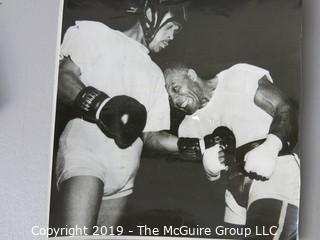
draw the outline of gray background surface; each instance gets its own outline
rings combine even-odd
[[[46,226],[48,218],[49,183],[50,175],[50,162],[52,123],[52,105],[54,101],[53,95],[56,53],[58,31],[59,7],[59,1],[47,0],[2,0],[0,7],[0,46],[1,50],[0,61],[0,157],[2,164],[0,172],[1,179],[0,184],[0,239],[36,239],[31,234],[31,227],[35,225]],[[320,210],[320,193],[318,188],[320,164],[318,159],[320,154],[318,145],[320,112],[319,104],[320,100],[319,92],[320,88],[320,82],[317,78],[320,72],[320,36],[319,17],[320,1],[304,0],[305,11],[304,24],[305,31],[304,48],[304,78],[302,88],[302,107],[300,113],[302,123],[300,140],[302,156],[302,176],[303,184],[302,188],[301,233],[301,239],[317,239],[320,234],[319,224]]]
[[[45,226],[48,218],[49,176],[51,166],[50,161],[52,114],[52,109],[56,53],[59,10],[58,0],[1,0],[0,11],[0,49],[0,124],[1,128],[0,139],[0,155],[1,163],[0,174],[1,178],[0,185],[0,239],[41,239],[31,236],[31,226],[36,225]]]

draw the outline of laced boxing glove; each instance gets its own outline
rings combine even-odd
[[[119,147],[123,149],[129,147],[141,134],[146,124],[147,114],[145,107],[143,105],[133,98],[125,95],[116,96],[111,98],[105,93],[96,89],[96,88],[89,86],[84,88],[83,88],[77,96],[74,102],[74,107],[78,116],[89,122],[95,123],[107,137],[112,138]]]
[[[235,150],[235,139],[234,135],[231,130],[226,127],[217,127],[213,132],[213,133],[204,137],[204,140],[206,148],[203,155],[203,166],[207,177],[209,181],[214,181],[219,179],[221,175],[221,171],[229,169],[226,162],[226,153],[233,153]]]
[[[180,154],[181,158],[186,160],[201,161],[206,150],[214,146],[219,143],[225,150],[230,151],[234,151],[235,147],[235,139],[233,134],[231,130],[226,127],[219,127],[214,130],[212,134],[208,134],[202,139],[198,138],[184,137],[180,137],[178,140],[178,147]]]
[[[201,161],[203,153],[206,147],[202,146],[204,144],[202,139],[196,138],[188,138],[184,137],[178,139],[178,147],[180,155],[180,156],[183,160],[192,161]]]
[[[247,173],[256,175],[261,178],[256,178],[263,180],[268,180],[271,176],[274,171],[279,153],[282,148],[282,143],[280,139],[276,136],[272,134],[269,134],[264,142],[260,145],[248,152],[244,157],[244,163],[245,161],[244,169]]]

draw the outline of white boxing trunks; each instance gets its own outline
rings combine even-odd
[[[253,180],[247,191],[240,193],[248,196],[242,196],[238,194],[231,189],[227,189],[225,195],[226,206],[225,215],[225,222],[234,224],[243,225],[246,223],[246,214],[251,204],[260,199],[274,199],[283,201],[284,203],[293,205],[299,207],[300,195],[300,161],[297,155],[294,154],[279,156],[275,170],[270,179],[266,181],[261,181]],[[247,199],[246,204],[240,201],[245,198]]]
[[[80,119],[75,119],[68,123],[59,142],[59,150],[57,156],[57,164],[56,173],[58,177],[57,182],[58,186],[64,181],[72,177],[84,175],[98,177],[104,184],[104,199],[109,199],[122,197],[132,193],[135,177],[139,166],[140,156],[143,144],[141,138],[138,138],[133,145],[126,149],[120,149],[113,143],[113,139],[107,138],[95,125]],[[86,138],[82,140],[76,136],[70,136],[71,134],[75,135],[80,133],[83,134],[83,131],[86,131]],[[75,138],[79,141],[77,143],[73,142]],[[69,131],[72,125],[73,131]]]

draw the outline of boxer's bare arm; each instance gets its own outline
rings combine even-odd
[[[68,57],[66,57],[60,61],[59,67],[58,88],[58,99],[63,103],[67,105],[72,105],[75,99],[78,94],[85,86],[83,82],[80,79],[81,72],[79,67]]]
[[[167,153],[177,154],[178,152],[178,144],[177,146],[178,139],[177,137],[167,132],[163,131],[158,131],[160,132],[145,132],[143,135],[144,145],[147,150],[154,150],[158,152]]]
[[[265,77],[259,80],[259,84],[254,99],[255,104],[266,112],[273,117],[269,132],[279,137],[283,144],[291,149],[294,147],[297,141],[298,129],[298,117],[297,110],[293,107],[291,102],[287,96],[285,95],[277,88]]]

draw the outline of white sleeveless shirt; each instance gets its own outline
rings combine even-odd
[[[214,129],[220,126],[225,126],[232,130],[236,139],[236,146],[238,147],[249,142],[263,138],[267,136],[272,119],[272,117],[254,103],[254,97],[258,86],[258,82],[264,75],[272,82],[269,72],[261,68],[247,64],[236,64],[230,68],[221,72],[217,75],[218,79],[218,83],[217,87],[214,91],[212,97],[207,105],[193,114],[185,117],[179,128],[179,137],[195,137],[202,138],[206,135],[212,133]]]

